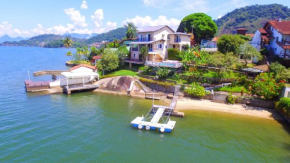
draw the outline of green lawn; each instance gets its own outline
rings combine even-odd
[[[227,86],[223,87],[215,89],[215,91],[222,91],[236,93],[241,93],[241,89],[243,88],[244,89],[244,93],[248,93],[248,91],[242,86]]]
[[[117,76],[137,76],[138,72],[136,72],[129,70],[117,70],[119,71],[115,71],[113,72],[108,74],[108,75]]]

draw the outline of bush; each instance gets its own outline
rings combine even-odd
[[[168,50],[168,59],[171,60],[179,60],[180,62],[181,58],[179,57],[180,51],[178,49],[170,48]]]
[[[229,93],[226,99],[229,104],[235,104],[237,100],[237,97],[233,95],[230,93]]]
[[[166,78],[169,74],[169,70],[166,68],[160,68],[162,67],[158,68],[157,72],[156,70],[156,75],[160,78]]]
[[[185,88],[185,93],[186,93],[191,96],[201,98],[199,97],[204,97],[206,94],[205,88],[199,84],[197,83],[191,83],[193,84],[189,87]]]
[[[281,98],[276,104],[276,105],[275,109],[281,112],[285,115],[290,118],[290,98],[289,98],[283,97],[285,98]]]
[[[147,66],[143,66],[139,68],[139,72],[142,74],[147,75],[150,73],[151,69],[151,68]]]
[[[280,95],[282,87],[284,86],[284,82],[283,81],[279,82],[279,83],[274,80],[273,74],[269,73],[262,73],[256,77],[253,82],[252,88],[251,89],[249,88],[251,91],[252,95],[255,95],[261,98],[263,98],[267,100],[273,100],[277,98]]]

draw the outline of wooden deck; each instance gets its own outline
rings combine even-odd
[[[68,87],[66,85],[64,88],[64,93],[69,94],[70,94],[74,91],[84,91],[97,89],[99,86],[100,85],[95,85],[89,84],[91,85],[72,85]]]
[[[41,71],[38,71],[33,73],[34,76],[45,75],[59,75],[63,72],[67,72],[67,71],[53,70],[45,70]]]
[[[25,83],[25,87],[27,92],[34,92],[46,90],[50,88],[49,83],[49,81],[36,81],[26,80]]]

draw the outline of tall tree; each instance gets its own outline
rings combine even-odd
[[[117,49],[116,53],[120,61],[120,66],[123,67],[125,58],[129,55],[129,49],[128,51],[127,46],[123,45],[125,46],[121,46]]]
[[[105,50],[103,54],[102,53],[102,58],[99,62],[98,60],[97,66],[99,70],[100,68],[101,72],[102,70],[104,75],[105,71],[111,71],[117,69],[119,65],[119,59],[117,55],[116,55],[114,51],[110,50]]]
[[[218,50],[222,53],[227,53],[231,52],[235,54],[238,54],[240,46],[246,42],[244,39],[243,39],[238,35],[224,34],[226,35],[223,35],[219,38],[217,42]]]
[[[262,57],[259,51],[251,45],[248,43],[244,43],[246,44],[242,44],[239,49],[239,53],[243,58],[245,62],[245,66],[247,66],[248,62],[247,63],[248,59],[250,59],[257,58],[255,59],[260,60],[262,59]]]
[[[134,23],[130,22],[126,22],[128,23],[124,26],[127,28],[126,37],[127,39],[131,39],[135,37],[136,37],[137,29],[137,28]]]
[[[183,32],[192,33],[193,30],[193,32],[195,41],[199,44],[202,38],[203,39],[209,39],[213,37],[216,33],[218,28],[217,27],[217,26],[210,16],[207,15],[203,13],[194,13],[196,14],[191,14],[183,18],[177,30],[179,32]]]

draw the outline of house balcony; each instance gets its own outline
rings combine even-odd
[[[152,38],[144,37],[140,38],[138,38],[137,41],[140,42],[148,42],[153,41]]]
[[[131,48],[131,51],[135,51],[138,52],[139,51],[138,47],[136,48]]]
[[[177,39],[174,39],[174,43],[180,43],[181,41],[180,37],[179,39],[175,38]]]

